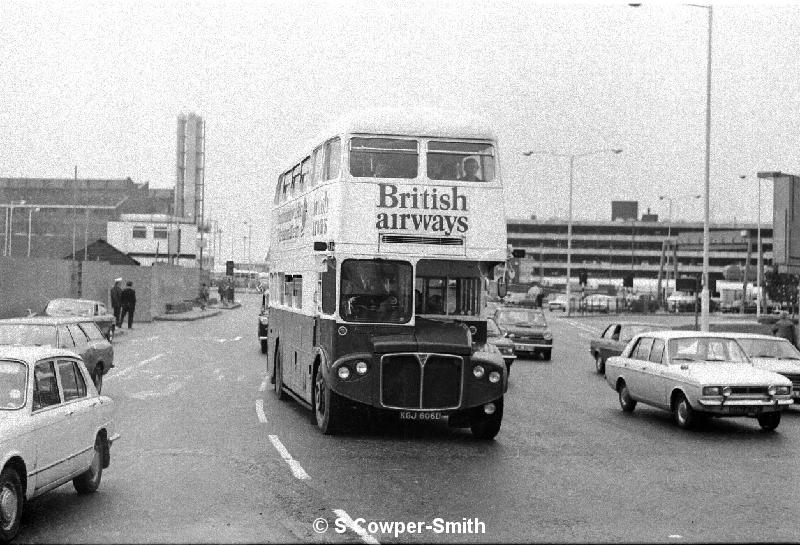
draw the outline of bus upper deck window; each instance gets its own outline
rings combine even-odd
[[[492,144],[484,143],[429,141],[427,153],[427,174],[430,179],[475,182],[492,182],[495,176],[494,149]]]
[[[324,158],[323,179],[328,180],[335,179],[339,177],[340,166],[341,162],[341,140],[337,137],[329,140],[325,143],[324,150]]]
[[[417,140],[402,139],[353,137],[350,141],[350,172],[353,177],[399,178],[412,179],[417,177],[419,160],[418,145]]]

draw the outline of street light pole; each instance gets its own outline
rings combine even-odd
[[[707,332],[709,328],[709,312],[710,308],[709,289],[709,269],[710,235],[709,229],[710,217],[710,152],[711,130],[711,91],[712,55],[713,6],[709,4],[689,4],[683,5],[706,9],[708,13],[707,73],[705,129],[705,169],[704,192],[704,218],[703,241],[703,284],[701,294],[701,312],[700,329]],[[642,3],[628,3],[632,7],[640,7]]]
[[[38,212],[41,210],[37,207],[32,207],[29,209],[28,228],[27,253],[27,257],[30,258],[31,254],[31,243],[32,221],[32,215],[34,211]]]
[[[611,152],[615,154],[620,154],[623,150],[618,148],[611,148],[591,151],[577,154],[569,154],[546,151],[527,151],[522,153],[526,156],[539,155],[548,155],[556,157],[569,157],[569,163],[568,219],[567,230],[567,253],[566,276],[566,285],[565,292],[567,301],[566,308],[567,317],[571,316],[571,289],[570,285],[571,275],[571,260],[573,217],[573,201],[574,169],[575,159],[580,157]]]
[[[757,304],[756,309],[758,319],[761,315],[762,299],[762,249],[761,226],[761,179],[757,177],[758,187],[758,192],[757,235],[757,250],[758,254],[757,263]]]

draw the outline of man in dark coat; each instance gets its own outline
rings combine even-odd
[[[126,316],[128,316],[128,329],[131,329],[133,321],[136,303],[136,296],[132,281],[128,281],[126,284],[126,288],[122,291],[121,298],[121,306],[120,327]]]
[[[789,319],[787,311],[781,311],[779,320],[773,325],[772,331],[775,336],[784,338],[788,340],[794,345],[796,345],[795,327],[793,321]]]
[[[122,282],[122,278],[116,278],[114,281],[114,285],[110,291],[111,304],[113,309],[113,313],[115,318],[116,327],[121,327],[122,324],[120,315],[121,309],[121,295],[123,291],[121,286]]]

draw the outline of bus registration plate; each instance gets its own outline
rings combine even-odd
[[[441,412],[437,411],[400,411],[400,420],[440,420],[444,418],[444,416]]]

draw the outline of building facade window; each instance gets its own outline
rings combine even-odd
[[[153,232],[153,238],[156,239],[167,239],[168,237],[168,231],[167,227],[160,226],[158,227],[154,227]]]
[[[134,226],[132,232],[132,237],[135,239],[147,239],[147,228],[144,226]]]

